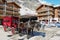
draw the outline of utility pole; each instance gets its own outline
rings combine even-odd
[[[4,12],[4,16],[6,16],[6,0],[5,3]]]
[[[2,6],[4,6],[4,10],[2,11],[4,11],[3,16],[6,16],[6,1],[4,1],[4,5]],[[6,29],[6,26],[4,26],[4,31],[8,31]]]

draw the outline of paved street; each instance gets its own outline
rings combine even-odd
[[[28,40],[26,39],[27,35],[25,35],[21,37],[20,38],[19,34],[16,34],[10,37],[8,37],[8,35],[12,35],[11,32],[12,31],[4,32],[4,31],[2,27],[0,25],[0,40],[14,40],[23,39],[24,37],[24,40]]]
[[[24,39],[24,40],[28,40],[27,38],[27,35],[24,35],[24,36],[19,36],[19,34],[16,34],[11,37],[8,37],[8,35],[13,35],[11,33],[9,30],[8,32],[4,32],[4,30],[3,29],[2,26],[0,26],[0,40],[18,40],[18,39]],[[51,30],[52,28],[46,28],[45,34],[46,33],[46,37],[43,38],[43,37],[41,38],[41,36],[40,36],[40,39],[44,40],[45,39],[48,40],[47,37],[49,38],[49,40],[60,40],[60,28],[54,28],[54,30]],[[53,34],[53,32],[56,32],[56,35],[52,37]],[[32,38],[30,38],[29,40],[32,39],[32,40],[36,37],[32,37]],[[50,31],[47,31],[50,30]],[[55,31],[55,30],[57,30]],[[50,36],[51,36],[51,37]],[[39,37],[38,37],[39,38]],[[37,38],[36,38],[37,39]]]
[[[9,40],[9,37],[6,36],[10,34],[6,32],[5,33],[1,27],[0,30],[0,40]]]

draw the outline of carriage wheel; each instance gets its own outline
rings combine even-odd
[[[3,26],[5,33],[7,30],[7,29],[5,25],[4,28]]]
[[[13,26],[11,29],[12,34],[15,34],[15,28]]]

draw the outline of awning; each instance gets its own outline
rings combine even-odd
[[[30,21],[33,20],[37,20],[37,17],[33,16],[32,16],[28,18],[24,17],[26,18],[20,18],[21,23],[22,22],[26,22],[30,20]]]

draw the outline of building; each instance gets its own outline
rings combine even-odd
[[[20,13],[19,12],[21,7],[19,6],[17,1],[15,0],[0,0],[0,24],[2,24],[2,20],[4,16],[20,16]]]
[[[15,0],[6,0],[7,2],[7,7],[8,5],[6,12],[7,10],[7,15],[19,16],[21,14],[19,12],[21,7],[19,6],[20,4],[18,6],[18,2]]]
[[[55,16],[54,11],[54,7],[51,5],[41,4],[36,10],[38,14],[37,15],[39,21],[46,21],[46,22],[50,21],[50,19],[54,18],[54,14]]]
[[[58,21],[60,21],[60,6],[55,6],[54,8],[55,12],[54,10],[55,14],[55,19]]]

